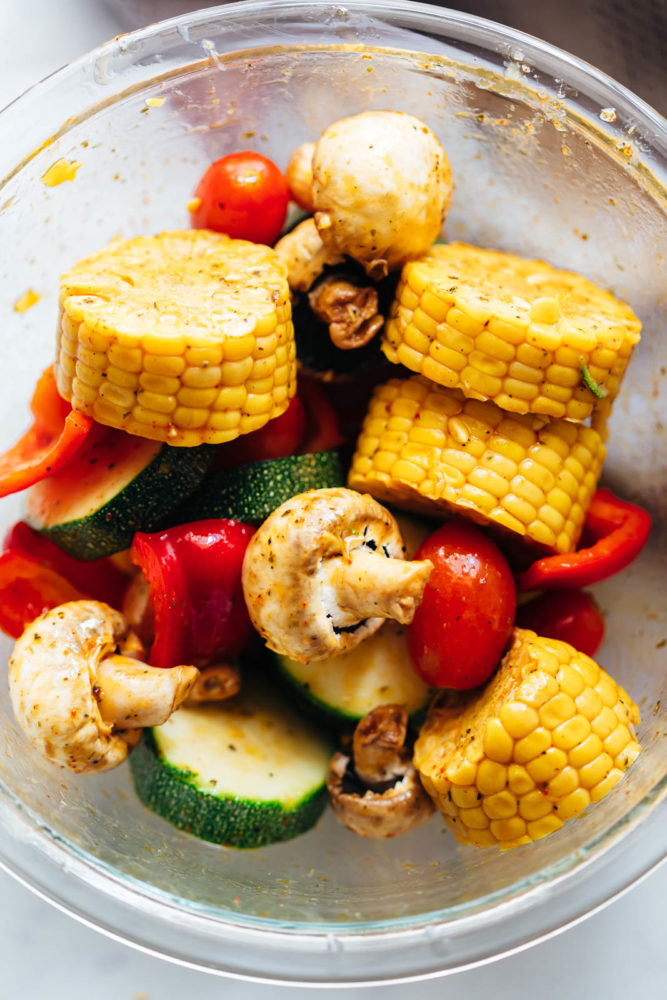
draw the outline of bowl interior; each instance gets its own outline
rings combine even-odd
[[[465,19],[418,24],[387,16],[381,23],[353,9],[310,19],[295,4],[291,22],[258,14],[251,3],[244,19],[231,8],[120,42],[27,96],[0,118],[7,177],[0,185],[0,299],[3,316],[0,446],[8,445],[26,425],[29,393],[36,376],[52,360],[59,272],[112,238],[188,226],[186,203],[205,165],[226,152],[252,147],[285,164],[291,149],[337,118],[367,109],[396,109],[419,115],[439,134],[451,161],[457,188],[445,236],[518,252],[580,271],[629,301],[644,322],[644,334],[613,414],[604,482],[627,497],[640,499],[656,515],[655,541],[629,572],[595,589],[607,616],[608,634],[599,659],[641,705],[643,754],[615,792],[548,840],[507,853],[459,847],[438,818],[397,842],[367,842],[343,830],[328,813],[311,833],[295,841],[248,853],[215,847],[178,832],[139,805],[126,768],[98,778],[76,778],[46,766],[16,732],[5,689],[0,694],[0,776],[4,793],[30,815],[45,837],[105,868],[144,895],[236,923],[347,932],[422,922],[433,915],[455,922],[575,867],[604,847],[634,809],[648,809],[664,771],[665,647],[665,405],[667,353],[663,250],[667,223],[664,193],[647,136],[617,109],[617,125],[599,119],[608,86],[572,68],[581,96],[557,80],[540,48],[504,49],[505,36]],[[60,157],[80,164],[73,181],[48,188],[41,178]],[[13,311],[13,302],[30,287],[41,297],[25,314]],[[21,499],[8,498],[0,510],[5,527],[20,515]],[[0,658],[5,662],[12,646],[2,640]],[[36,124],[30,113],[39,106],[44,112]]]

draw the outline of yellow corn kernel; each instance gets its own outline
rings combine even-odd
[[[512,646],[482,694],[469,693],[456,702],[434,703],[416,741],[413,758],[425,788],[460,841],[480,846],[516,847],[560,829],[563,823],[599,799],[614,786],[640,751],[630,725],[639,718],[636,707],[621,688],[588,658],[565,643],[540,637],[529,631],[516,628]],[[570,688],[585,707],[590,702],[580,684],[583,673],[593,678],[608,702],[615,691],[615,702],[602,707],[618,720],[603,745],[601,738],[591,730],[591,721],[561,684]],[[539,678],[537,690],[549,687],[548,696],[535,707],[518,700],[522,688],[533,694],[536,674]],[[616,713],[629,720],[619,722]]]
[[[495,401],[501,408],[518,413],[532,412],[559,418],[582,421],[592,415],[597,400],[582,378],[585,370],[607,390],[607,404],[615,397],[632,351],[639,339],[641,324],[629,307],[581,276],[509,254],[456,243],[433,246],[427,255],[405,265],[384,335],[383,348],[388,358],[449,388],[456,388],[473,397]]]
[[[84,259],[61,279],[59,338],[56,375],[60,392],[78,409],[102,422],[142,436],[180,446],[225,442],[259,427],[283,413],[295,391],[296,363],[288,285],[283,265],[271,249],[204,230],[166,232],[158,236],[114,241],[105,249]]]
[[[545,421],[533,416],[507,417],[494,404],[464,398],[460,393],[429,384],[422,376],[393,381],[376,389],[363,425],[349,477],[350,487],[401,507],[423,511],[433,515],[457,513],[519,535],[552,551],[572,551],[576,546],[604,457],[604,444],[589,428]],[[576,448],[577,462],[565,468]],[[428,441],[420,436],[423,428],[428,428]]]

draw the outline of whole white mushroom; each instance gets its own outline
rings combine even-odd
[[[329,252],[348,255],[363,264],[368,274],[377,278],[426,252],[440,233],[451,201],[453,186],[449,161],[437,137],[425,123],[410,115],[392,111],[367,112],[335,122],[323,132],[315,147],[312,162],[314,219],[322,240]]]

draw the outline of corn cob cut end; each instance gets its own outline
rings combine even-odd
[[[272,249],[203,230],[187,230],[112,242],[107,248],[84,259],[62,277],[56,373],[59,390],[73,407],[100,422],[143,437],[183,446],[225,442],[257,429],[285,411],[296,390],[296,357],[289,292],[284,268]]]
[[[465,844],[510,848],[533,842],[561,828],[564,823],[607,794],[641,752],[632,727],[639,722],[639,710],[623,689],[595,662],[566,643],[539,637],[530,630],[515,629],[512,645],[491,682],[480,695],[457,696],[453,702],[433,705],[415,745],[414,761],[426,789],[457,838]]]
[[[360,434],[349,477],[349,487],[401,508],[421,511],[431,516],[459,514],[527,543],[539,553],[574,551],[601,471],[605,450],[599,433],[590,428],[570,422],[507,414],[493,403],[466,399],[461,393],[438,386],[418,375],[405,380],[392,380],[376,389]]]
[[[589,384],[596,384],[609,402],[615,397],[632,352],[640,336],[641,323],[627,305],[579,275],[510,254],[454,243],[433,246],[427,256],[405,264],[382,344],[387,358],[444,386],[461,390],[467,397],[493,401],[504,410],[517,413],[534,413],[581,422],[589,418],[599,403]]]

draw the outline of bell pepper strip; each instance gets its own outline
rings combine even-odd
[[[0,456],[0,497],[23,490],[60,470],[81,447],[94,423],[91,418],[75,411],[58,396],[52,369],[46,370],[38,381],[31,404],[34,420],[32,426],[10,449]]]
[[[4,551],[18,554],[32,560],[41,567],[54,572],[67,581],[86,596],[106,603],[116,610],[121,609],[125,592],[129,583],[128,578],[107,557],[90,561],[81,561],[64,552],[52,541],[30,527],[27,523],[20,521],[11,528],[5,538],[3,546]]]
[[[0,629],[8,635],[14,638],[20,637],[26,627],[43,613],[69,601],[84,599],[88,596],[51,568],[42,565],[30,557],[15,551],[7,551],[0,555]]]
[[[651,525],[651,517],[643,508],[618,498],[608,489],[599,489],[594,496],[586,518],[585,532],[595,540],[591,545],[573,552],[546,557],[536,561],[518,577],[518,585],[521,590],[584,587],[601,581],[623,570],[639,555],[647,541]]]
[[[241,436],[232,441],[216,446],[211,472],[251,463],[290,456],[296,453],[306,430],[306,413],[303,405],[298,396],[293,398],[284,413],[257,430]]]
[[[306,413],[306,432],[298,448],[298,453],[304,454],[330,450],[337,448],[344,443],[345,439],[341,432],[336,410],[315,380],[306,376],[299,376],[298,394],[303,403]]]
[[[201,665],[215,658],[231,659],[242,651],[253,633],[243,595],[241,573],[244,554],[255,528],[237,521],[222,519],[211,519],[177,526],[161,532],[135,534],[130,557],[141,570],[150,587],[150,600],[154,615],[154,639],[149,662],[154,666],[169,667],[179,664]]]

